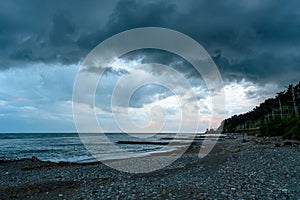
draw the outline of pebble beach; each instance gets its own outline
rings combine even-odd
[[[88,163],[84,164],[43,162],[38,160],[25,159],[12,161],[0,160],[0,199],[101,199],[300,199],[300,146],[295,144],[284,145],[282,139],[266,139],[250,137],[247,141],[239,137],[235,139],[224,139],[219,141],[210,154],[203,158],[198,158],[199,145],[195,144],[191,146],[187,152],[172,164],[160,170],[143,174],[134,174],[118,171],[100,163]],[[279,141],[283,145],[278,145]]]

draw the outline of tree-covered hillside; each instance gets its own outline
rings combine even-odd
[[[252,132],[260,134],[269,134],[267,126],[269,126],[282,123],[289,124],[298,120],[300,119],[295,117],[299,116],[300,98],[300,82],[294,86],[290,85],[287,89],[281,92],[277,93],[276,97],[268,99],[252,110],[244,114],[239,115],[235,115],[230,118],[225,120],[223,130],[224,133],[233,132]],[[289,121],[293,121],[290,123]]]

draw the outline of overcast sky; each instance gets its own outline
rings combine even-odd
[[[208,0],[164,1],[145,0],[133,1],[70,1],[9,0],[0,2],[0,132],[43,132],[76,131],[72,114],[72,94],[74,82],[79,66],[91,50],[104,40],[116,34],[129,29],[141,27],[162,27],[182,32],[195,40],[205,48],[219,69],[225,85],[226,107],[226,116],[247,112],[266,99],[273,96],[289,84],[298,82],[300,78],[300,1],[292,0],[285,2],[277,0],[244,0],[212,1]],[[152,77],[168,80],[164,74],[157,74],[155,70],[127,71],[138,65],[150,63],[159,63],[167,65],[181,73],[191,84],[198,103],[198,111],[191,110],[191,118],[196,111],[199,115],[199,131],[218,126],[216,122],[210,122],[211,107],[210,96],[204,83],[189,63],[175,55],[163,51],[146,50],[131,53],[114,61],[97,89],[96,102],[96,109],[99,122],[105,131],[119,131],[113,119],[110,106],[110,96],[117,82],[125,73],[142,79]],[[153,85],[148,85],[137,90],[130,100],[128,109],[133,121],[143,126],[149,122],[149,108],[160,105],[168,122],[165,131],[177,130],[180,106],[176,100],[176,96],[165,88]],[[183,126],[189,126],[188,121]]]

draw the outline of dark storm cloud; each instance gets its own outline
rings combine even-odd
[[[89,40],[85,36],[85,41],[93,41],[90,45],[85,47],[90,48],[99,41],[103,40],[100,33],[104,33],[108,36],[132,28],[147,26],[160,26],[177,30],[182,32],[190,36],[195,39],[206,48],[219,68],[222,74],[225,79],[234,80],[248,79],[260,83],[264,83],[270,81],[282,82],[284,84],[297,81],[300,77],[299,62],[300,55],[299,51],[300,37],[300,15],[298,9],[300,5],[299,1],[293,1],[288,4],[284,4],[279,1],[224,1],[220,2],[206,1],[188,1],[182,9],[182,2],[178,3],[174,2],[168,3],[148,3],[137,1],[122,1],[115,8],[111,15],[105,31],[99,31],[89,35]],[[189,64],[173,55],[166,55],[165,53],[152,51],[154,52],[142,52],[144,63],[157,61],[162,64],[171,65],[183,73],[190,73],[186,76],[192,76],[196,73]],[[128,56],[134,59],[134,56],[138,57],[138,53]]]
[[[58,63],[69,64],[76,63],[86,55],[88,51],[79,47],[77,43],[79,37],[84,34],[95,31],[99,27],[104,26],[110,13],[114,6],[115,2],[109,2],[103,3],[99,1],[89,1],[85,2],[81,1],[44,1],[32,0],[28,2],[13,0],[9,1],[1,2],[0,9],[0,69],[5,69],[16,66],[22,66],[37,62],[48,63]]]
[[[49,36],[49,40],[52,45],[56,46],[60,46],[68,44],[70,44],[75,40],[71,37],[74,35],[75,31],[75,25],[67,19],[71,18],[66,16],[60,13],[61,14],[56,14],[53,18],[52,23],[52,27]]]
[[[186,78],[193,77],[198,77],[200,76],[196,69],[187,61],[178,55],[177,55],[173,53],[162,50],[147,48],[149,49],[136,50],[128,53],[121,57],[124,59],[131,60],[136,60],[134,59],[140,60],[142,64],[151,63],[158,63],[164,65],[170,66],[174,69],[182,73]],[[152,66],[150,70],[153,74],[157,75],[161,75],[164,71],[158,67]]]
[[[1,69],[30,62],[42,62],[46,63],[57,62],[66,64],[75,63],[84,58],[91,49],[108,37],[128,29],[147,26],[156,26],[174,29],[183,32],[201,43],[213,58],[225,79],[247,79],[261,83],[272,81],[280,82],[284,84],[295,81],[300,77],[300,24],[300,1],[292,0],[287,3],[278,0],[252,1],[211,1],[205,0],[189,1],[130,1],[108,2],[98,1],[49,1],[45,2],[37,1],[24,2],[20,1],[7,1],[1,3],[0,14],[0,35]],[[184,73],[189,73],[191,77],[194,72],[187,64],[171,56],[159,55],[152,53],[144,53],[143,62],[155,60],[160,60],[167,64],[172,64]]]
[[[104,28],[82,35],[78,40],[78,45],[83,48],[91,49],[100,42],[108,37],[118,33],[129,29],[141,27],[158,26],[164,26],[174,20],[176,15],[176,8],[175,4],[164,2],[166,1],[152,1],[154,2],[147,1],[124,0],[118,2],[118,3],[111,14]]]
[[[243,59],[239,60],[230,60],[230,58],[223,56],[221,51],[217,51],[217,54],[211,56],[219,68],[223,76],[229,79],[241,80],[244,78],[248,79],[254,82],[262,83],[271,82],[277,82],[283,81],[283,84],[287,84],[298,81],[300,76],[300,70],[299,66],[300,60],[300,56],[291,54],[283,55],[276,51],[272,52],[254,53]]]

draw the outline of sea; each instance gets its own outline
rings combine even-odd
[[[0,136],[0,160],[16,160],[26,158],[31,158],[34,156],[43,161],[62,162],[75,162],[82,163],[95,162],[97,160],[85,146],[77,133],[2,133]],[[101,145],[105,151],[97,153],[102,154],[102,157],[108,160],[111,159],[119,159],[128,157],[128,152],[135,153],[135,155],[139,155],[144,156],[151,153],[167,151],[164,149],[165,145],[158,142],[169,142],[173,139],[174,134],[166,133],[155,134],[154,136],[145,137],[144,134],[142,138],[129,136],[124,133],[105,133],[106,137],[109,138],[109,142],[105,141],[99,141],[93,145]],[[149,144],[143,143],[138,144],[126,143],[118,144],[118,141],[150,141],[153,142]],[[118,150],[105,148],[112,144],[118,146]],[[179,146],[174,145],[171,150],[169,147],[168,151],[176,150]],[[177,141],[186,144],[187,140]]]

